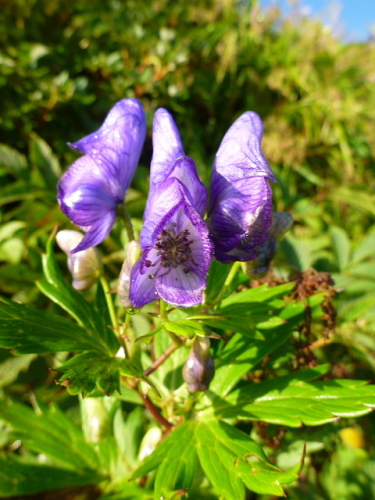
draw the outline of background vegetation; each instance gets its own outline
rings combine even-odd
[[[193,0],[189,2],[166,0],[74,0],[16,0],[2,3],[0,34],[1,141],[0,152],[0,291],[3,295],[53,311],[57,307],[46,300],[33,282],[42,275],[41,255],[54,224],[70,225],[55,203],[57,178],[77,156],[65,145],[97,129],[113,103],[125,97],[138,97],[146,108],[150,130],[154,111],[162,105],[172,112],[179,126],[187,154],[196,160],[201,178],[208,184],[213,157],[227,128],[244,110],[258,111],[265,124],[264,151],[279,181],[273,186],[275,211],[291,211],[296,224],[283,241],[273,276],[276,281],[309,269],[331,273],[339,291],[334,300],[338,315],[335,331],[331,330],[328,340],[301,334],[301,345],[292,345],[279,356],[288,356],[295,364],[330,361],[337,377],[374,380],[375,360],[375,195],[374,172],[375,138],[373,127],[375,116],[375,43],[345,43],[337,39],[320,23],[306,18],[282,21],[276,8],[261,13],[256,2],[235,2],[231,0]],[[290,498],[357,500],[375,498],[375,424],[371,415],[354,422],[347,418],[309,432],[309,453],[300,483],[287,488]],[[56,400],[64,412],[79,423],[78,400],[53,384],[54,374],[46,370],[54,361],[50,355],[14,357],[6,350],[0,350],[0,393],[2,397],[30,403],[35,398],[45,404]],[[290,430],[258,425],[251,432],[283,468],[295,463],[307,434],[305,429]],[[127,200],[131,214],[138,219],[139,229],[148,188],[147,173],[152,151],[149,133],[140,166]],[[122,260],[124,236],[119,228],[101,247],[108,268]],[[0,428],[0,446],[8,450],[15,446],[5,425]],[[139,411],[133,432],[147,429],[148,421]],[[307,360],[298,361],[296,353],[302,346],[310,352]],[[96,498],[97,492],[85,489],[86,498]],[[60,264],[64,267],[64,256],[58,255]],[[252,493],[248,498],[262,498]]]

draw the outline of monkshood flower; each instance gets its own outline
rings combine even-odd
[[[256,258],[258,254],[257,248],[264,243],[267,237],[267,230],[272,224],[272,193],[268,181],[276,181],[268,164],[261,151],[261,143],[263,128],[260,117],[255,112],[246,112],[234,122],[224,137],[215,158],[211,180],[211,187],[208,223],[215,246],[215,258],[222,263],[230,263],[236,261],[248,261]]]
[[[284,235],[293,225],[293,218],[291,214],[287,212],[279,212],[272,215],[272,224],[267,231],[267,238],[265,242],[257,248],[258,254],[256,258],[243,264],[245,273],[253,279],[261,279],[268,273],[270,265],[277,251],[280,240]]]
[[[73,254],[72,250],[78,246],[83,239],[84,235],[74,230],[61,230],[56,235],[56,240],[60,248],[67,254],[68,258],[67,264],[73,278],[72,284],[75,289],[81,291],[87,290],[93,285],[94,285],[102,273],[102,262],[98,250],[95,248],[90,248]]]
[[[141,307],[159,297],[168,303],[183,307],[190,307],[201,302],[203,289],[205,288],[207,275],[212,256],[212,247],[207,226],[203,220],[207,199],[206,189],[197,176],[194,161],[185,155],[178,130],[170,114],[165,109],[159,109],[155,114],[153,128],[153,143],[154,151],[151,165],[150,192],[145,211],[144,222],[140,238],[142,257],[133,268],[130,287],[130,300],[135,308]]]
[[[74,249],[73,253],[98,245],[109,235],[116,219],[118,206],[124,202],[124,196],[131,182],[140,157],[146,133],[146,120],[142,105],[135,99],[125,99],[118,102],[110,111],[100,129],[69,146],[85,155],[75,162],[62,177],[58,185],[58,201],[63,212],[86,233],[81,243]]]

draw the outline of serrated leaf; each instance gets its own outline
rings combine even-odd
[[[303,319],[303,315],[306,305],[300,301],[300,303],[292,302],[285,307],[282,311],[278,312],[278,316],[287,322],[268,331],[265,336],[266,340],[254,340],[250,342],[247,338],[239,334],[234,335],[225,347],[219,361],[214,378],[210,386],[210,391],[222,397],[232,389],[242,377],[246,373],[255,369],[265,356],[270,354],[277,349],[289,339],[294,329]]]
[[[74,395],[81,393],[85,396],[89,396],[95,392],[96,388],[108,395],[112,395],[115,391],[120,392],[120,383],[119,379],[120,375],[146,380],[141,369],[132,361],[123,358],[111,357],[92,352],[86,352],[75,356],[67,362],[60,366],[57,371],[64,373],[60,378],[58,382],[66,386],[69,393]]]
[[[341,228],[334,226],[330,227],[330,233],[331,237],[333,250],[337,266],[340,271],[344,270],[348,264],[350,255],[350,241],[346,232]]]
[[[310,370],[305,370],[255,384],[249,384],[235,391],[220,401],[213,402],[215,408],[207,410],[207,415],[214,413],[216,418],[236,418],[248,420],[259,420],[271,423],[297,427],[303,425],[320,425],[334,420],[338,417],[357,417],[369,413],[375,405],[375,385],[366,385],[366,381],[340,380],[316,382],[309,382],[325,373],[330,366],[324,365]]]
[[[42,465],[28,461],[23,460],[15,455],[2,453],[0,456],[0,496],[8,498],[18,495],[27,498],[31,495],[44,491],[75,486],[80,486],[96,484],[103,480],[99,473],[92,471],[83,471],[81,472],[70,469],[59,468],[52,466]]]
[[[169,435],[156,449],[150,456],[146,458],[132,476],[132,480],[141,477],[158,468],[155,483],[154,499],[159,500],[163,495],[164,490],[175,491],[181,489],[190,488],[194,474],[196,457],[195,440],[195,429],[197,425],[197,421],[188,421],[183,424],[172,431]]]
[[[43,268],[46,280],[39,280],[37,284],[40,290],[47,296],[73,317],[80,325],[86,329],[88,335],[94,337],[103,345],[102,350],[114,354],[117,352],[120,346],[114,333],[110,327],[105,322],[106,314],[102,314],[95,309],[94,305],[90,303],[76,290],[64,280],[60,270],[56,262],[53,250],[53,241],[52,238],[47,242],[46,253],[42,255],[43,264]]]
[[[88,336],[85,330],[71,321],[62,317],[39,310],[29,305],[16,303],[0,296],[0,347],[11,349],[17,354],[41,353],[65,351],[95,350],[99,352],[103,350],[103,346],[95,339]]]
[[[43,453],[55,462],[63,466],[79,471],[90,470],[95,470],[98,466],[99,462],[95,450],[90,444],[85,441],[81,432],[69,418],[56,406],[52,406],[48,408],[42,408],[42,413],[38,414],[33,410],[25,405],[18,403],[10,403],[0,402],[0,410],[1,418],[10,424],[16,437],[22,440],[24,446],[30,450],[39,453]]]
[[[214,486],[219,497],[228,500],[238,500],[244,497],[244,488],[242,482],[252,491],[257,493],[283,496],[284,494],[281,484],[288,484],[298,478],[295,470],[285,472],[271,464],[264,453],[261,447],[243,432],[224,422],[213,421],[208,423],[202,421],[197,424],[196,434],[198,455],[203,469]]]

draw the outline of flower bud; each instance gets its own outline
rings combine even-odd
[[[68,256],[68,266],[73,278],[72,286],[77,290],[82,291],[89,289],[98,279],[102,272],[102,262],[98,250],[94,247],[72,254],[71,251],[78,246],[84,237],[84,235],[74,230],[62,230],[57,233],[56,240],[59,246]]]
[[[183,377],[188,387],[189,392],[194,393],[207,390],[214,376],[215,371],[214,362],[210,353],[210,341],[208,338],[196,336],[188,358],[183,369]]]
[[[268,273],[269,267],[278,249],[279,241],[292,226],[293,222],[293,216],[288,212],[280,212],[278,213],[274,213],[272,217],[272,225],[267,231],[267,240],[262,245],[258,247],[259,251],[258,256],[253,260],[244,263],[244,272],[253,279],[261,279]]]
[[[133,306],[129,299],[130,289],[130,278],[132,269],[135,264],[139,258],[141,254],[141,247],[139,241],[133,240],[128,243],[127,248],[126,257],[124,262],[120,273],[118,285],[117,292],[120,298],[122,304],[124,308],[129,308]]]

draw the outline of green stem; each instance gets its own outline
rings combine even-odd
[[[130,241],[135,240],[135,236],[134,234],[133,227],[130,216],[127,210],[126,209],[124,204],[120,204],[117,209],[117,213],[121,218],[122,219],[127,233],[128,239]]]
[[[125,342],[122,336],[120,335],[119,326],[112,297],[110,288],[108,283],[104,276],[100,276],[100,280],[105,296],[111,320],[112,326],[119,341],[125,352],[126,359],[129,355],[128,350]]]

